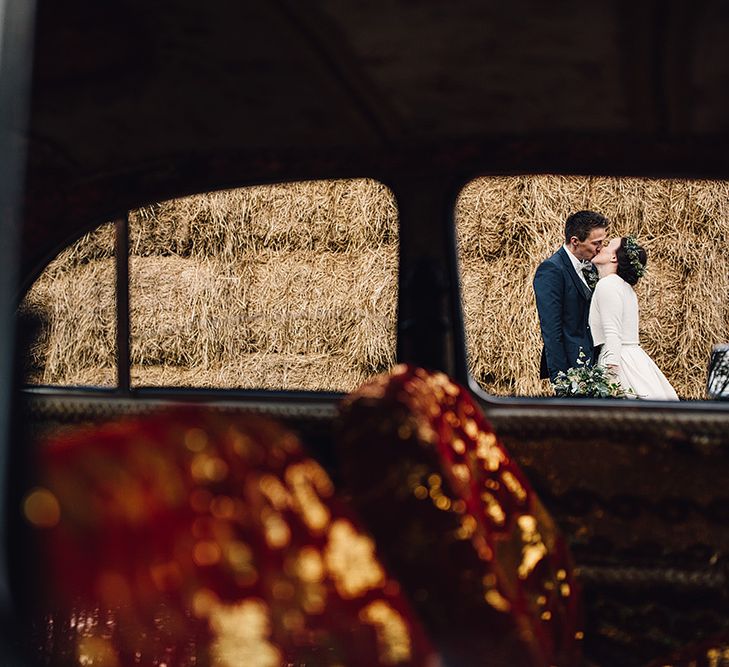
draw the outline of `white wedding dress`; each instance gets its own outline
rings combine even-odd
[[[589,322],[594,344],[603,346],[596,363],[604,366],[617,365],[618,378],[623,389],[631,389],[639,398],[654,400],[678,400],[677,394],[664,375],[645,351],[640,347],[638,329],[638,306],[637,297],[632,287],[617,274],[611,274],[600,279],[595,288],[590,305]]]

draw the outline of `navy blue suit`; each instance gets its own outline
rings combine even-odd
[[[578,276],[564,247],[538,266],[533,282],[542,336],[544,344],[540,366],[540,378],[549,378],[554,380],[558,372],[575,366],[581,348],[585,355],[585,360],[593,361],[593,343],[588,323],[589,309],[592,292]]]

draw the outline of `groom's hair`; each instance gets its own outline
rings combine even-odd
[[[570,239],[574,236],[584,242],[592,230],[599,227],[606,228],[609,224],[607,219],[599,213],[588,210],[582,210],[571,214],[567,219],[565,225],[565,243],[569,244]]]

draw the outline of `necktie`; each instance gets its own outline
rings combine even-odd
[[[595,285],[597,281],[597,276],[594,267],[591,262],[587,262],[583,261],[581,264],[581,270],[587,284],[590,289],[594,289]]]

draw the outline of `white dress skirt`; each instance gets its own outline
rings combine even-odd
[[[638,306],[637,297],[632,287],[615,273],[599,280],[592,296],[589,317],[589,322],[594,344],[602,346],[597,363],[604,366],[617,365],[617,375],[623,389],[632,391],[638,398],[650,400],[678,400],[677,394],[665,376],[646,352],[640,346],[638,334]]]

